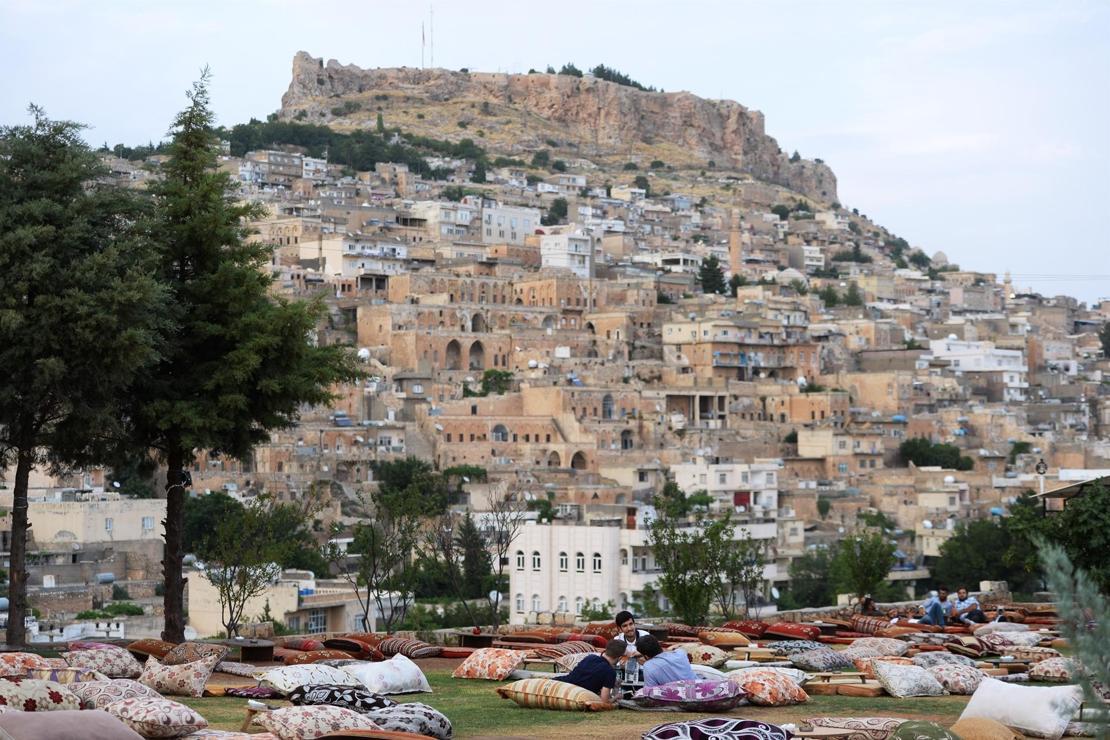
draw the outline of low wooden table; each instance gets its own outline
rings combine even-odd
[[[230,648],[239,650],[239,661],[245,663],[273,662],[275,643],[269,640],[255,639],[226,639],[214,641],[218,644],[224,645]]]
[[[1004,660],[1000,658],[989,658],[982,661],[991,664],[997,668],[1002,668],[1006,669],[1008,673],[1022,673],[1028,671],[1030,664],[1028,661],[1009,660]]]
[[[471,632],[461,631],[456,633],[459,639],[459,647],[484,648],[491,647],[498,635],[491,633],[485,633],[475,634]]]

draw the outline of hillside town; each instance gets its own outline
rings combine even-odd
[[[380,161],[365,171],[288,144],[241,151],[225,140],[218,165],[234,179],[238,199],[262,207],[250,240],[272,246],[272,294],[289,300],[322,299],[327,311],[315,341],[355,348],[366,377],[338,387],[334,404],[304,408],[297,426],[276,431],[245,460],[200,451],[188,465],[192,498],[221,494],[246,503],[263,494],[298,505],[313,497],[317,544],[348,545],[355,526],[373,515],[365,503],[379,464],[414,457],[457,475],[450,508],[470,514],[484,532],[495,526],[499,502],[512,501],[521,511],[510,541],[492,549],[507,577],[501,594],[510,624],[570,623],[583,614],[628,609],[668,613],[649,534],[661,491],[676,486],[710,519],[728,516],[735,538],[758,541],[766,557],[755,603],[770,613],[790,587],[792,562],[879,519],[898,549],[889,578],[911,600],[930,580],[930,567],[960,523],[1003,517],[1018,498],[1110,475],[1110,358],[1098,333],[1110,318],[1110,299],[1089,307],[1068,296],[1042,294],[1004,272],[967,271],[935,245],[915,245],[836,200],[835,181],[822,192],[804,193],[732,168],[677,166],[633,152],[623,164],[573,156],[543,142],[518,146],[498,163],[447,155],[426,157],[431,177],[402,162]],[[136,497],[105,467],[63,475],[36,468],[30,482],[31,551],[29,593],[39,639],[158,636],[164,498]],[[246,613],[266,611],[296,633],[363,629],[363,610],[350,585],[333,573],[286,569]],[[224,626],[215,587],[193,570],[187,593],[188,626],[197,637],[216,635]],[[159,179],[165,153],[130,159],[106,150],[99,155],[119,187],[142,189]],[[150,606],[142,616],[80,618],[122,589]],[[905,443],[915,440],[934,452],[956,449],[949,462],[909,457]]]

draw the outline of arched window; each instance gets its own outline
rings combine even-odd
[[[606,420],[610,420],[613,418],[614,410],[614,401],[612,395],[606,394],[602,400],[602,418]]]
[[[556,611],[562,613],[566,613],[568,603],[566,595],[560,595],[558,598]]]
[[[576,555],[576,572],[585,572],[585,557],[583,552],[577,552]]]
[[[499,424],[493,428],[492,437],[494,442],[507,442],[509,439],[509,431],[506,426]]]
[[[541,566],[541,557],[539,551],[532,551],[532,571],[539,571]]]
[[[583,610],[584,602],[583,597],[579,596],[575,599],[575,614],[581,614]]]
[[[515,595],[515,608],[516,612],[520,613],[524,612],[524,598],[523,594],[519,593]]]
[[[533,594],[531,602],[532,611],[536,612],[540,612],[540,596],[537,594]]]
[[[600,553],[594,552],[592,559],[593,573],[600,573],[602,565],[602,559]]]
[[[628,553],[627,549],[620,549],[620,561],[621,565],[628,565]]]
[[[524,570],[525,564],[525,556],[523,550],[517,550],[516,553],[516,569],[520,571]]]
[[[568,554],[565,552],[559,552],[559,568],[560,572],[567,572],[568,568]]]

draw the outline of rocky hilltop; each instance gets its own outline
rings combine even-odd
[[[611,163],[658,157],[673,166],[704,168],[711,162],[718,168],[745,173],[758,180],[785,186],[818,201],[833,202],[837,198],[835,173],[822,162],[802,159],[793,161],[765,131],[764,116],[733,101],[704,99],[687,92],[649,92],[586,76],[462,72],[439,69],[389,68],[364,69],[316,58],[303,51],[294,56],[292,81],[283,97],[279,118],[326,124],[345,129],[373,126],[380,112],[389,126],[399,125],[406,131],[455,139],[471,137],[494,153],[514,155],[551,147],[554,140],[558,153]]]

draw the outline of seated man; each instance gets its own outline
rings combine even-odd
[[[637,674],[639,658],[636,645],[639,638],[650,634],[636,627],[634,616],[628,611],[620,611],[614,616],[614,621],[621,633],[612,639],[625,645],[625,655],[627,659],[625,672],[634,678]]]
[[[878,609],[873,598],[869,595],[862,598],[858,605],[858,611],[861,616],[884,616]]]
[[[922,624],[944,627],[947,608],[948,591],[946,587],[940,586],[936,592],[931,592],[929,597],[920,607],[923,615],[916,620]]]
[[[691,667],[690,661],[686,653],[682,651],[663,651],[657,639],[652,636],[648,635],[638,638],[636,645],[637,650],[646,661],[643,665],[644,686],[649,687],[680,680],[696,680],[697,678]]]
[[[614,667],[625,652],[625,644],[620,641],[609,641],[602,655],[590,655],[580,661],[574,669],[567,675],[556,680],[567,682],[588,690],[599,695],[604,702],[612,702],[617,698],[612,695],[612,689],[616,686],[617,675]]]
[[[966,587],[962,586],[957,589],[957,600],[951,605],[949,616],[965,624],[984,623],[988,620],[976,597],[969,595]]]

